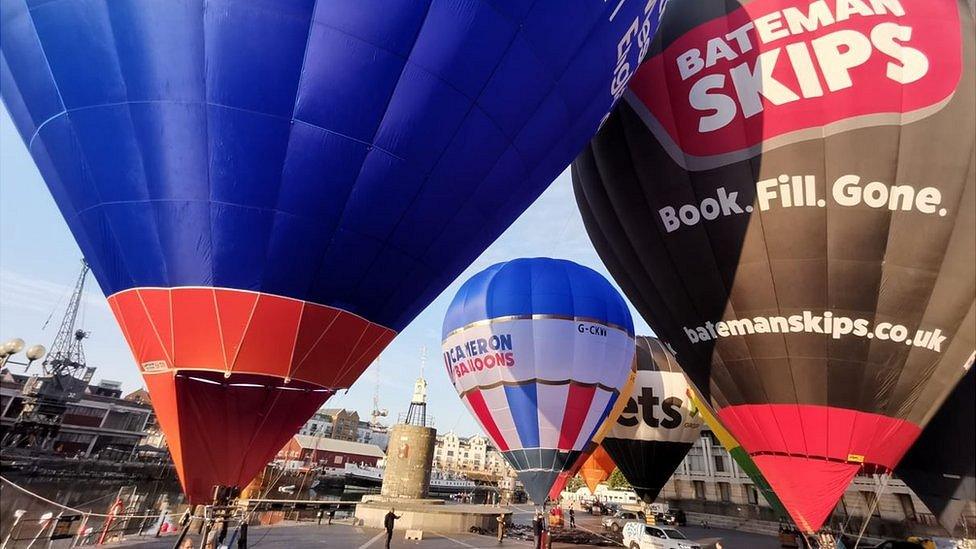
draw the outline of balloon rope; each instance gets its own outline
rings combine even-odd
[[[890,473],[882,475],[882,480],[880,486],[876,487],[875,494],[875,498],[870,508],[866,518],[858,534],[858,536],[855,542],[854,549],[857,549],[861,540],[872,517],[874,511],[878,505],[881,497],[886,489],[888,482],[891,477]]]
[[[72,512],[85,515],[100,517],[131,518],[157,518],[166,513],[149,515],[115,515],[96,513],[85,511],[68,506],[46,498],[19,485],[0,475],[0,481],[8,484],[14,488],[32,497],[64,510],[72,511]],[[91,501],[95,501],[102,498],[98,498]]]

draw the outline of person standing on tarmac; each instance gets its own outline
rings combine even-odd
[[[499,544],[503,543],[503,537],[504,539],[506,525],[505,522],[505,515],[500,513],[496,519],[498,523],[497,536]]]
[[[532,524],[533,528],[533,532],[535,544],[535,549],[543,549],[542,540],[544,528],[543,517],[541,513],[537,513],[533,519]]]
[[[384,520],[384,526],[386,530],[387,534],[386,543],[386,549],[390,548],[395,522],[395,521],[401,517],[395,514],[395,509],[391,507],[391,510],[385,515]]]
[[[575,515],[574,510],[571,506],[568,513],[569,519],[569,525],[572,530],[576,527],[575,522]]]

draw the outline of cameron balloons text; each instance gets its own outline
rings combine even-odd
[[[487,434],[517,472],[532,501],[541,506],[559,474],[572,468],[606,419],[630,377],[634,351],[633,325],[628,307],[618,292],[597,272],[569,261],[534,257],[493,265],[465,282],[450,305],[443,326],[442,350],[446,369],[461,398]]]

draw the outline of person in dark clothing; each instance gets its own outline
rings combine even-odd
[[[542,540],[544,528],[543,518],[541,513],[537,513],[532,522],[533,532],[535,544],[535,549],[543,549]]]
[[[328,518],[328,525],[331,525],[336,513],[336,509],[335,507],[331,507],[329,511]]]
[[[573,508],[569,508],[569,524],[570,528],[575,528],[575,514]]]
[[[395,522],[395,521],[401,517],[395,514],[395,509],[391,508],[391,510],[385,515],[384,520],[384,526],[387,532],[386,544],[386,548],[389,549],[392,538]]]

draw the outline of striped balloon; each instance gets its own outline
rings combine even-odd
[[[445,366],[461,398],[487,434],[517,472],[531,500],[542,505],[558,474],[571,468],[609,414],[629,376],[634,353],[633,323],[627,306],[620,294],[597,272],[569,261],[536,258],[514,260],[492,266],[468,279],[451,303],[443,327],[443,351]]]

